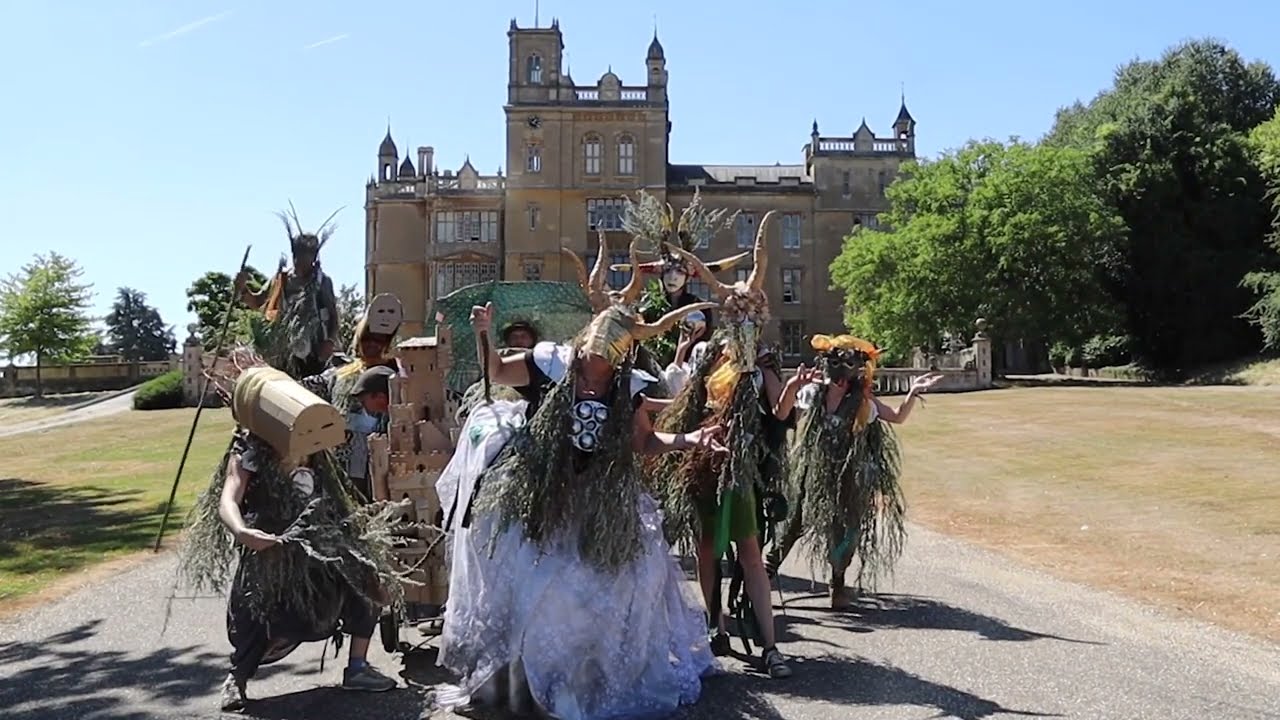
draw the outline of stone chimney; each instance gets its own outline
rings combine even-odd
[[[430,146],[423,146],[417,148],[418,158],[418,169],[422,176],[426,177],[431,175],[433,171],[433,164],[434,148]]]

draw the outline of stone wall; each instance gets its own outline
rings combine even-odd
[[[170,360],[145,362],[120,362],[76,363],[40,367],[39,372],[44,393],[49,394],[106,391],[122,390],[132,387],[180,366],[179,356],[175,355]],[[0,368],[0,397],[17,397],[35,395],[37,370],[34,366],[11,366]]]

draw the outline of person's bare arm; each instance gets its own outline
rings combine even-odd
[[[932,373],[918,377],[913,381],[908,393],[897,409],[892,408],[873,395],[872,399],[875,404],[880,418],[890,423],[897,424],[905,423],[919,397],[941,381],[945,376],[941,373]]]
[[[654,431],[648,412],[643,412],[643,401],[648,398],[642,398],[641,412],[635,413],[633,423],[633,452],[642,455],[654,455],[691,449],[704,444],[704,438],[717,451],[724,449],[714,444],[714,438],[719,431],[718,427],[703,428],[690,433],[666,433]]]
[[[484,306],[477,306],[472,308],[470,319],[474,332],[477,361],[486,368],[490,382],[517,388],[526,387],[532,383],[527,363],[528,352],[505,356],[498,353],[494,345],[492,331],[493,303],[488,303]]]
[[[530,385],[532,381],[527,364],[529,354],[533,351],[527,351],[505,356],[500,355],[490,347],[489,352],[488,365],[490,382],[511,387],[520,388]],[[480,343],[477,335],[477,351],[480,351]]]
[[[813,381],[817,371],[802,364],[797,369],[796,374],[789,378],[783,386],[782,390],[778,397],[777,402],[773,405],[775,417],[780,420],[785,420],[790,417],[794,409],[801,390]],[[770,374],[766,373],[766,380]]]
[[[231,532],[237,541],[256,551],[263,550],[280,542],[276,536],[247,526],[244,521],[240,506],[250,479],[248,473],[240,466],[239,455],[233,454],[228,463],[227,473],[219,504],[219,517],[223,523]]]

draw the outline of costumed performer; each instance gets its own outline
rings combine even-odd
[[[759,331],[769,320],[768,301],[763,289],[767,266],[766,231],[773,212],[762,218],[755,241],[754,265],[747,280],[730,285],[719,282],[706,264],[682,247],[667,245],[694,270],[721,301],[720,326],[707,344],[698,344],[696,367],[671,365],[666,370],[668,384],[682,388],[671,404],[658,415],[656,426],[665,432],[687,432],[710,425],[726,427],[729,457],[719,457],[699,449],[659,459],[649,466],[650,483],[660,488],[668,523],[667,532],[673,543],[696,548],[699,579],[706,603],[712,647],[720,655],[730,650],[721,608],[719,562],[733,542],[747,596],[742,619],[756,626],[743,629],[762,646],[762,665],[772,678],[790,677],[792,670],[776,645],[769,580],[761,553],[762,495],[780,483],[788,415],[775,412],[784,387],[777,358],[759,344]]]
[[[361,400],[356,384],[364,372],[375,367],[383,367],[403,376],[403,371],[391,349],[403,317],[402,305],[396,296],[384,293],[374,296],[354,330],[351,351],[356,360],[301,379],[301,384],[309,390],[334,405],[344,415],[346,423],[346,441],[334,451],[340,465],[345,468],[352,483],[361,493],[366,502],[373,498],[369,477],[369,434],[385,433],[389,419],[385,411],[371,412],[367,403]]]
[[[282,256],[277,272],[259,293],[248,291],[248,271],[241,271],[234,280],[238,297],[250,310],[262,310],[267,335],[258,341],[260,351],[268,363],[297,379],[323,372],[339,342],[339,322],[336,298],[332,281],[320,268],[319,253],[336,228],[329,225],[333,215],[314,233],[304,232],[291,203],[290,214],[278,213],[285,225],[291,247],[292,267],[286,269]]]
[[[703,612],[685,586],[682,573],[662,535],[662,519],[655,500],[644,491],[634,456],[707,445],[724,452],[714,441],[715,427],[678,436],[654,432],[647,413],[636,411],[654,378],[631,368],[636,343],[666,330],[697,305],[670,314],[648,325],[628,307],[641,290],[638,276],[568,346],[542,342],[524,356],[500,357],[490,348],[481,347],[493,383],[546,390],[519,401],[476,405],[461,431],[459,446],[437,485],[452,536],[450,586],[439,663],[460,675],[460,685],[440,688],[435,695],[436,706],[451,708],[470,703],[505,704],[517,712],[535,709],[560,720],[589,720],[662,716],[699,699],[702,677],[716,666],[705,637]],[[477,340],[491,328],[492,306],[472,309]],[[589,282],[595,292],[604,292],[605,254],[602,249]]]
[[[905,423],[917,398],[942,380],[942,374],[932,373],[917,377],[897,410],[888,406],[873,394],[874,375],[880,352],[872,343],[849,335],[816,335],[811,340],[821,381],[815,382],[815,370],[801,366],[780,402],[780,411],[801,410],[799,426],[791,447],[787,478],[791,512],[782,536],[769,553],[769,566],[777,569],[797,542],[802,539],[817,561],[825,561],[830,569],[828,583],[832,608],[846,608],[853,599],[846,587],[846,572],[855,557],[860,561],[854,588],[860,590],[891,570],[905,542],[905,503],[899,482],[900,458],[897,438],[890,424]]]
[[[394,689],[397,683],[368,664],[366,654],[379,614],[379,604],[393,601],[401,591],[401,576],[392,553],[392,529],[400,513],[394,504],[359,506],[330,450],[343,441],[342,417],[335,409],[278,370],[268,367],[249,350],[234,350],[218,386],[229,398],[237,425],[227,451],[209,484],[191,511],[180,555],[180,574],[199,592],[222,592],[230,581],[226,629],[232,646],[231,667],[221,689],[223,710],[242,709],[247,701],[246,686],[260,666],[280,661],[302,643],[352,636],[349,660],[342,682],[343,689],[379,692]]]

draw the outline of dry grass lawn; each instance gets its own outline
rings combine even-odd
[[[1064,577],[1170,607],[1205,620],[1280,641],[1280,405],[1280,387],[1048,387],[933,396],[903,429],[906,488],[912,519],[937,530],[987,546]]]
[[[38,399],[31,397],[10,398],[0,399],[0,426],[13,425],[48,418],[66,411],[69,407],[93,400],[108,394],[103,392],[86,392],[51,395]]]
[[[189,410],[136,412],[0,439],[0,558],[0,610],[10,609],[71,572],[152,547],[194,412]],[[167,540],[173,541],[196,494],[203,489],[228,440],[232,422],[226,410],[204,412],[181,482]]]

